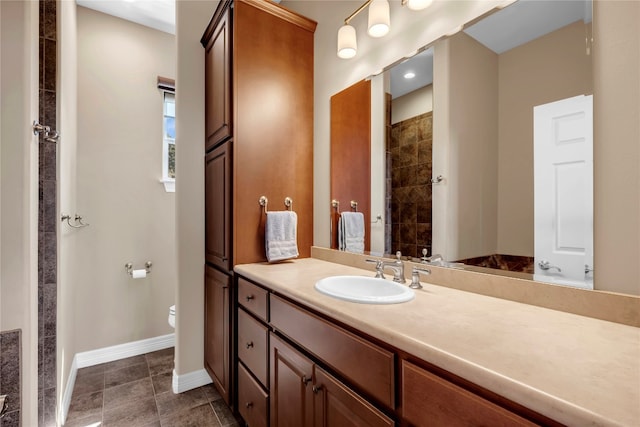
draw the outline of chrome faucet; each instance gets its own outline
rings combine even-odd
[[[394,274],[393,281],[399,283],[407,283],[404,274],[404,265],[401,259],[401,252],[397,250],[396,255],[397,260],[393,261],[382,261],[380,265],[380,270],[383,271],[387,266],[392,270]]]
[[[414,266],[412,269],[412,281],[409,287],[413,289],[419,289],[423,288],[423,287],[420,282],[420,274],[424,274],[427,275],[431,274],[431,270],[430,269],[418,267]]]
[[[440,261],[444,261],[444,259],[442,255],[438,254],[433,254],[432,256],[428,257],[426,256],[428,252],[426,248],[425,247],[422,251],[423,256],[421,258],[421,263],[428,264]]]
[[[376,265],[375,270],[376,268],[376,273],[375,278],[378,278],[385,279],[385,277],[383,273],[383,260],[369,259],[364,260],[369,263],[375,263]]]

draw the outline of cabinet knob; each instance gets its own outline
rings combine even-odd
[[[313,385],[312,390],[314,394],[318,394],[322,389],[322,386]]]
[[[247,296],[246,297],[246,301],[248,302],[254,299],[254,296],[253,295],[249,295]]]
[[[251,408],[253,407],[253,403],[251,402],[247,402],[245,405],[246,408]]]
[[[301,380],[304,385],[306,386],[311,380],[311,378],[309,378],[305,375],[303,375],[302,380]]]
[[[253,347],[254,345],[252,341],[247,343],[246,344],[246,348],[248,349]]]

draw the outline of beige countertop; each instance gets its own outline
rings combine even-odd
[[[573,426],[640,426],[640,328],[624,325],[430,284],[422,279],[424,289],[416,291],[414,300],[402,304],[372,305],[347,302],[321,294],[314,289],[315,282],[321,278],[337,275],[357,275],[372,276],[374,272],[310,258],[276,264],[249,264],[236,266],[235,271],[309,307],[520,404],[562,423]]]

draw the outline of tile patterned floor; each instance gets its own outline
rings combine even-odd
[[[211,384],[180,394],[174,394],[171,389],[174,354],[174,348],[154,352],[81,369],[78,370],[70,407],[64,427],[149,427],[153,426],[170,427],[237,427],[239,424],[216,390]]]

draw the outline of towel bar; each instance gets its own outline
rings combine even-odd
[[[351,209],[355,212],[359,211],[358,210],[357,208],[358,206],[358,202],[351,200],[350,203]]]

